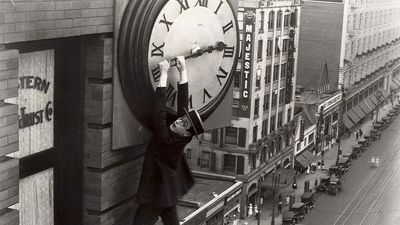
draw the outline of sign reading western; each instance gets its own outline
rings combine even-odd
[[[241,81],[241,91],[239,105],[239,109],[238,116],[243,117],[250,118],[251,93],[251,87],[252,67],[253,49],[255,26],[255,9],[245,9],[244,18],[243,17],[244,25],[244,31],[242,51],[242,58]]]
[[[294,75],[294,61],[295,61],[294,57],[295,47],[294,42],[295,42],[294,38],[295,36],[294,29],[291,29],[289,32],[288,51],[288,58],[287,69],[286,84],[285,103],[287,104],[291,103],[292,99],[293,88],[293,84],[292,79]]]
[[[19,133],[20,157],[22,157],[48,149],[54,146],[54,87],[54,50],[46,50],[37,52],[22,54],[20,56],[19,79],[18,77],[19,89],[18,101],[19,109]]]

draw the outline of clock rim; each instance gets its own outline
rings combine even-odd
[[[121,86],[122,91],[129,108],[136,118],[145,126],[152,129],[152,113],[154,106],[154,88],[150,79],[148,60],[149,43],[153,29],[159,14],[168,2],[168,0],[150,0],[146,1],[138,0],[130,0],[127,4],[121,18],[121,22],[117,44],[117,60],[118,76]],[[231,10],[235,25],[236,31],[236,50],[233,61],[232,67],[230,68],[228,80],[224,86],[215,98],[198,110],[201,117],[204,121],[213,113],[221,102],[225,97],[232,84],[234,74],[237,68],[238,58],[240,49],[239,30],[236,12],[230,0],[225,0]],[[176,112],[167,107],[168,113],[177,116]]]

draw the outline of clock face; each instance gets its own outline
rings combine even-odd
[[[235,68],[233,67],[238,49],[237,42],[237,30],[234,12],[230,6],[226,1],[216,0],[170,0],[164,5],[159,14],[152,29],[148,49],[148,71],[152,85],[154,88],[158,85],[159,73],[158,63],[164,59],[170,60],[180,55],[186,56],[190,55],[193,47],[197,46],[204,49],[210,46],[215,46],[217,42],[223,42],[226,46],[224,50],[210,53],[206,53],[196,58],[191,58],[186,60],[189,83],[189,108],[197,109],[201,112],[214,103],[220,96],[230,83],[230,77]],[[179,78],[179,72],[175,66],[169,72],[167,88],[168,86],[168,101],[167,106],[174,111],[176,111],[177,101],[176,95]]]
[[[188,56],[192,54],[192,48],[204,50],[221,42],[225,43],[225,48],[204,53],[200,56],[187,58],[186,63],[189,85],[189,108],[197,109],[204,120],[216,109],[231,85],[233,73],[235,72],[239,49],[238,30],[236,16],[236,12],[228,0],[129,0],[121,20],[121,24],[118,39],[118,68],[121,85],[125,98],[130,108],[137,118],[145,125],[150,124],[154,100],[154,91],[158,84],[160,76],[158,63],[164,59],[173,61],[177,56]],[[176,67],[171,67],[168,74],[167,93],[167,105],[169,113],[176,114],[177,108],[177,86],[179,79],[179,73]]]

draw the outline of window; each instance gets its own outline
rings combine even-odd
[[[282,22],[282,11],[278,11],[277,15],[277,19],[276,28],[279,29],[281,28]]]
[[[229,144],[236,145],[238,144],[238,128],[232,127],[229,127],[225,128],[225,144]]]
[[[293,109],[289,108],[287,112],[287,122],[288,124],[291,120],[291,110]]]
[[[283,63],[281,66],[281,78],[282,78],[286,77],[287,71],[287,63]]]
[[[211,156],[210,152],[204,151],[202,153],[200,166],[203,167],[210,167],[210,162]]]
[[[192,155],[192,150],[189,148],[187,148],[185,153],[185,157],[188,163],[190,164]]]
[[[282,111],[278,113],[278,125],[277,123],[279,129],[282,125],[283,121],[283,112]]]
[[[267,134],[268,129],[267,131],[268,127],[268,119],[264,119],[266,120],[263,120],[262,125],[262,135],[261,133],[262,137],[265,137]]]
[[[258,98],[256,98],[255,101],[254,116],[256,118],[260,117],[259,116],[259,109],[260,99]]]
[[[272,52],[273,42],[272,40],[268,40],[267,43],[267,57],[270,56],[272,56]]]
[[[233,155],[224,154],[224,159],[223,170],[227,172],[233,172],[234,174],[236,167],[236,157],[237,156]]]
[[[265,17],[264,19],[265,15],[265,13],[266,12],[262,11],[259,13],[261,14],[260,17],[260,27],[259,32],[262,33],[264,32],[264,23]]]
[[[235,71],[234,74],[234,82],[233,80],[234,84],[234,87],[239,88],[240,86],[240,71]]]
[[[298,142],[296,146],[297,151],[300,151],[301,149],[301,142]]]
[[[288,50],[288,45],[289,41],[288,43],[289,39],[283,39],[283,43],[282,50],[283,52],[287,52]]]
[[[260,88],[261,84],[261,79],[262,69],[260,68],[258,68],[256,72],[256,88]]]
[[[265,78],[265,84],[267,84],[271,82],[271,65],[267,65],[266,67]]]
[[[244,157],[242,156],[237,156],[228,154],[224,154],[223,170],[226,172],[230,172],[238,174],[244,174]]]
[[[258,125],[257,125],[253,127],[253,143],[257,141],[258,135]]]
[[[279,38],[276,38],[275,41],[275,55],[281,54],[280,53],[280,49],[279,44],[280,46]]]
[[[202,141],[204,141],[211,142],[212,140],[212,130],[208,131],[204,131],[202,135]]]
[[[271,11],[269,14],[268,25],[268,29],[273,29],[274,25],[274,18],[275,14],[274,16],[274,11]]]
[[[263,40],[258,40],[258,44],[257,57],[258,60],[262,60],[262,54],[263,44]]]
[[[284,27],[289,27],[290,15],[288,14],[284,16]]]
[[[269,107],[269,94],[265,94],[264,97],[264,108],[263,106],[264,111],[268,111]]]
[[[270,133],[272,133],[275,129],[275,121],[276,117],[274,114],[272,117],[271,115],[270,126]]]
[[[275,92],[273,92],[272,99],[272,107],[276,107],[277,105],[277,93]]]
[[[275,65],[274,68],[274,72],[272,73],[274,73],[273,77],[273,81],[277,81],[279,78],[279,65]]]
[[[314,133],[312,133],[308,136],[308,140],[309,144],[313,143],[314,141]]]
[[[284,103],[285,95],[285,89],[284,88],[280,90],[279,97],[279,104],[283,104]]]

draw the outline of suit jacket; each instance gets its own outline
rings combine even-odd
[[[140,181],[138,193],[136,198],[138,203],[145,203],[163,207],[167,207],[176,205],[177,199],[185,194],[194,184],[194,179],[183,154],[184,147],[191,141],[192,137],[182,137],[170,131],[169,126],[170,125],[167,121],[166,102],[166,87],[157,87],[155,94],[155,106],[153,116],[154,133],[148,146],[145,156],[142,174]],[[184,107],[187,108],[188,102],[188,83],[178,84],[178,117],[184,114]]]

